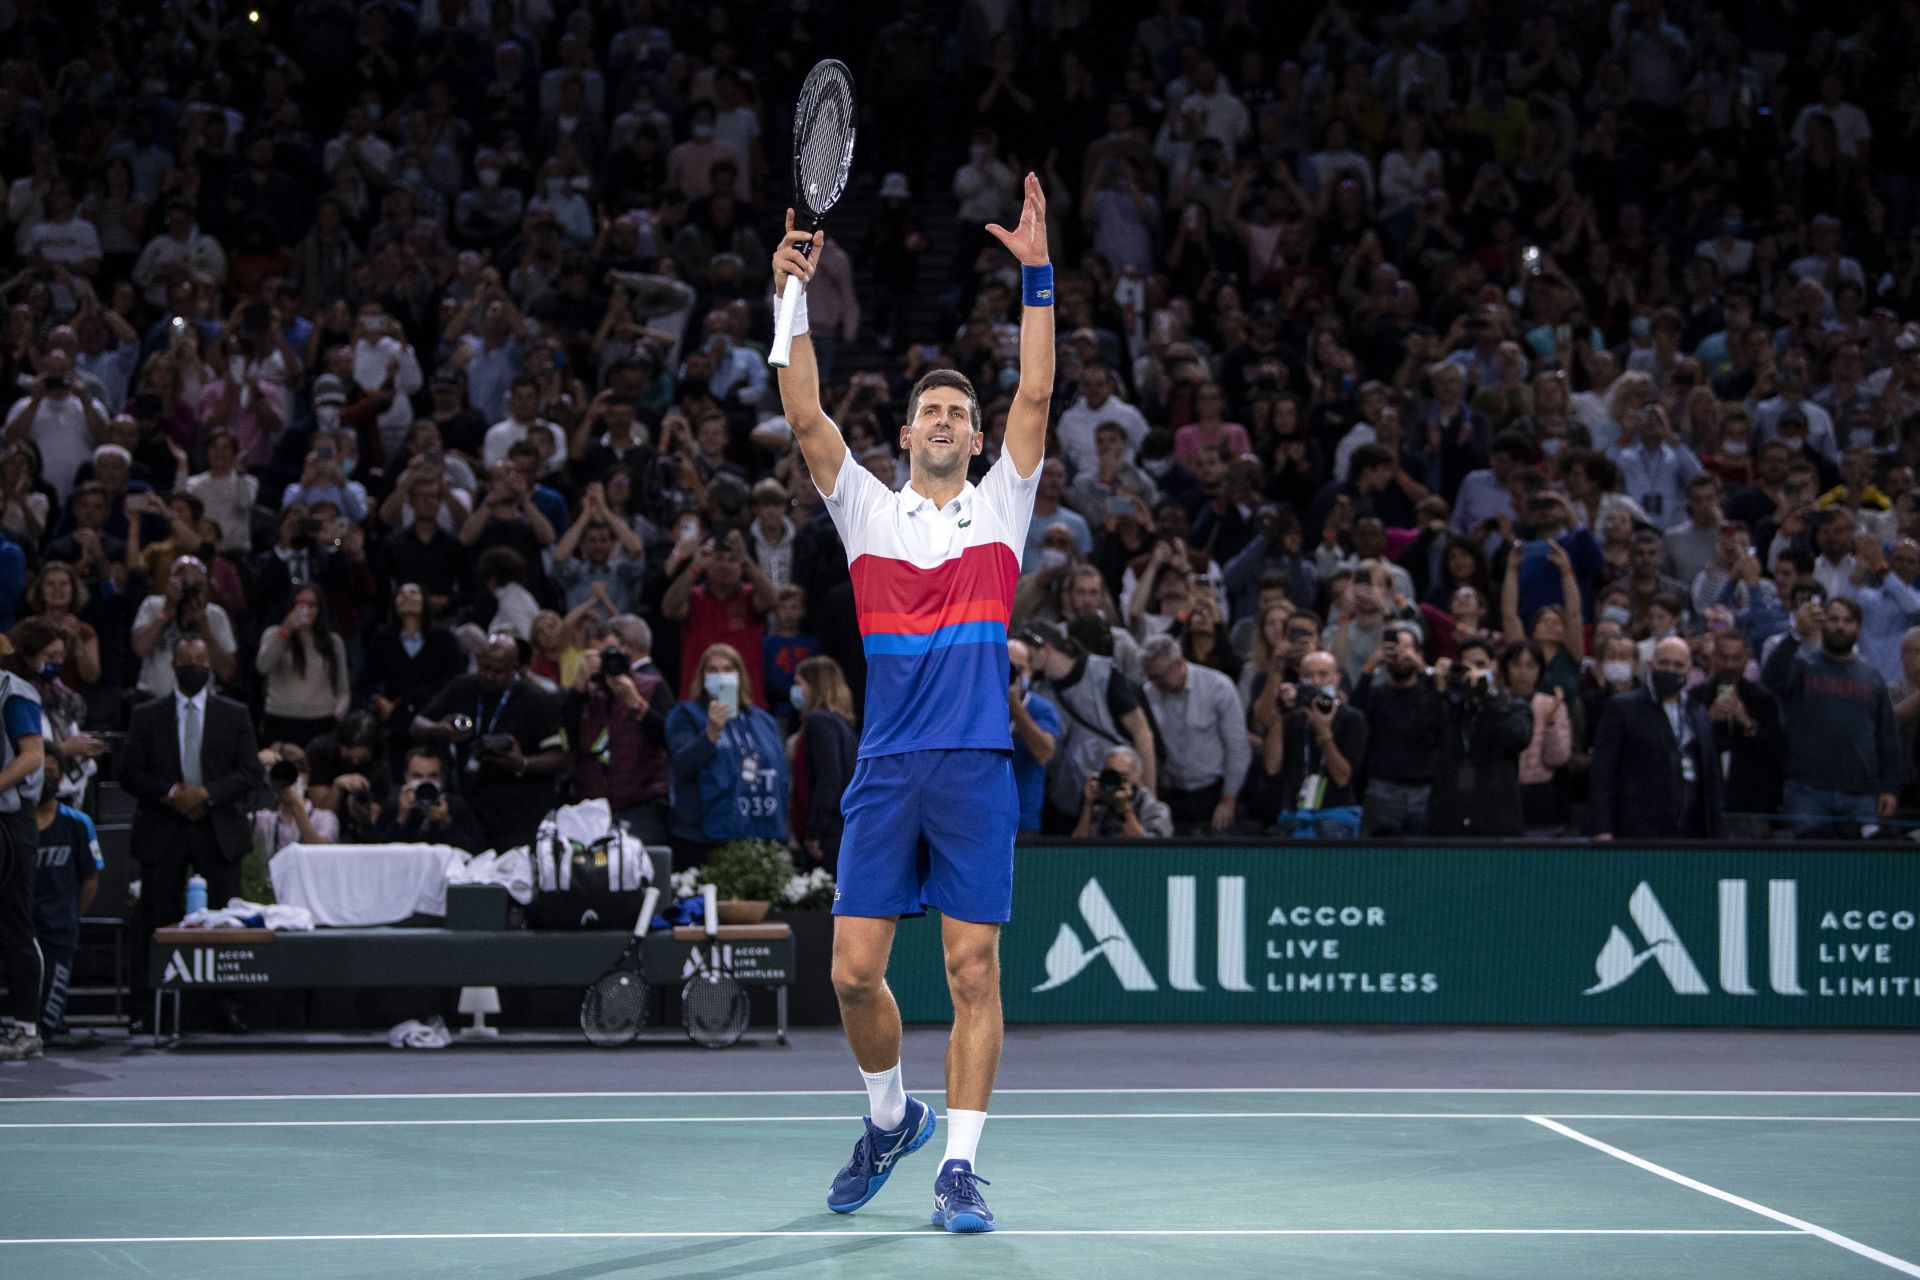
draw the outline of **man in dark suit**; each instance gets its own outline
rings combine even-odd
[[[1591,767],[1589,812],[1591,829],[1596,839],[1719,839],[1725,835],[1723,784],[1709,710],[1683,696],[1692,657],[1686,640],[1669,636],[1656,646],[1648,685],[1614,697],[1601,719]]]
[[[251,803],[264,781],[250,716],[244,704],[212,693],[209,649],[205,640],[192,634],[178,640],[171,655],[176,691],[144,703],[132,712],[119,772],[120,784],[139,804],[132,849],[142,879],[133,975],[136,1013],[147,1010],[139,998],[149,990],[146,956],[153,930],[181,919],[189,869],[206,878],[209,906],[223,907],[241,889],[240,863],[252,846]]]

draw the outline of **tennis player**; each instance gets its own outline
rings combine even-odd
[[[816,364],[802,304],[789,366],[778,373],[784,410],[847,551],[868,670],[865,729],[853,778],[845,793],[832,974],[847,1037],[866,1083],[871,1107],[863,1134],[828,1194],[829,1209],[846,1214],[866,1205],[888,1179],[900,1157],[924,1146],[936,1130],[933,1109],[904,1092],[900,1016],[885,977],[897,921],[937,908],[955,1019],[946,1060],[948,1140],[935,1188],[933,1222],[957,1233],[993,1230],[974,1164],[1003,1043],[997,941],[1011,908],[1013,847],[1018,815],[1005,691],[1008,683],[1007,627],[1042,463],[1054,370],[1053,290],[1041,183],[1030,173],[1018,227],[986,227],[1022,264],[1023,298],[1018,389],[1007,418],[1003,452],[977,488],[967,481],[969,459],[983,450],[981,411],[971,381],[953,370],[932,370],[914,386],[899,440],[910,461],[910,482],[896,494],[857,463],[821,406]],[[794,232],[792,210],[773,266],[776,295],[790,274],[809,281],[825,244],[822,233]]]

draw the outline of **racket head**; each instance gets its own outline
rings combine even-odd
[[[623,967],[602,976],[588,990],[583,1000],[580,1016],[581,1026],[586,1039],[596,1047],[620,1047],[631,1043],[645,1024],[648,1006],[648,993],[640,974],[635,970]]]
[[[855,135],[856,101],[853,80],[847,65],[836,59],[823,59],[809,71],[796,103],[794,125],[793,195],[796,208],[804,209],[816,226],[840,198],[850,172]]]
[[[729,1047],[740,1040],[747,1028],[750,1015],[748,995],[743,986],[732,976],[710,968],[704,968],[690,978],[683,992],[683,1022],[691,1040],[702,1047],[714,1049]]]

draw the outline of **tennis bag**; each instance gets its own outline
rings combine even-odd
[[[637,918],[655,869],[645,844],[612,821],[604,799],[559,809],[542,822],[531,849],[536,894],[526,910],[530,927],[548,929],[632,930]]]

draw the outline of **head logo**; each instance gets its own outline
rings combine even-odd
[[[1622,985],[1652,959],[1675,992],[1682,995],[1711,995],[1710,987],[1650,885],[1642,881],[1629,898],[1628,912],[1645,945],[1637,947],[1619,925],[1614,925],[1593,964],[1598,981],[1583,994],[1596,995]],[[1721,989],[1729,995],[1758,995],[1749,978],[1747,881],[1740,878],[1719,881],[1718,973]],[[1769,881],[1769,984],[1774,994],[1794,996],[1806,995],[1798,980],[1797,880]]]
[[[1105,958],[1123,989],[1134,993],[1159,991],[1154,975],[1097,880],[1090,877],[1079,894],[1076,906],[1093,944],[1089,946],[1070,922],[1063,923],[1045,957],[1046,980],[1032,990],[1038,995],[1070,982],[1097,959]],[[1167,985],[1176,991],[1199,992],[1207,990],[1197,977],[1197,877],[1170,875],[1167,879]],[[1223,991],[1248,992],[1255,990],[1246,980],[1245,876],[1216,877],[1216,977]]]

